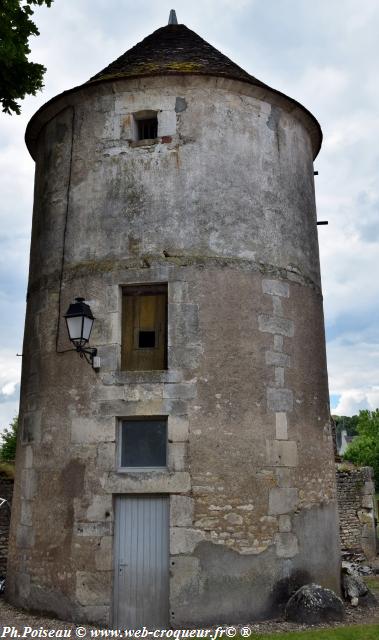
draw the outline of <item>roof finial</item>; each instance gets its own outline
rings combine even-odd
[[[175,9],[171,9],[170,11],[168,24],[171,25],[177,25],[178,23],[178,22]]]

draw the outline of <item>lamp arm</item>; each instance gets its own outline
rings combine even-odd
[[[93,360],[94,358],[97,354],[97,349],[95,348],[86,348],[79,346],[76,349],[82,359],[84,357],[89,364],[93,365]]]

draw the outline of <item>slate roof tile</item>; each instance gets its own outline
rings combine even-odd
[[[263,87],[267,86],[249,74],[190,29],[182,24],[165,26],[152,33],[90,79],[89,83],[105,80],[167,74],[202,74],[228,77],[245,81]]]

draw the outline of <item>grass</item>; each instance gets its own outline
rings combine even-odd
[[[372,576],[370,577],[366,577],[364,580],[368,588],[372,591],[374,591],[374,592],[379,590],[379,576],[376,577]]]
[[[251,635],[249,640],[277,640],[281,639],[286,640],[378,640],[379,636],[379,624],[373,625],[363,625],[347,627],[342,627],[327,629],[318,629],[301,632],[290,632],[280,633]],[[239,635],[237,640],[244,640]]]
[[[0,474],[2,474],[9,478],[14,479],[15,471],[14,463],[7,462],[3,461],[0,461]]]

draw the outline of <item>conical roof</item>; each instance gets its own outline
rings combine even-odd
[[[267,86],[249,74],[190,29],[183,24],[170,24],[155,31],[89,80],[90,83],[100,81],[144,76],[176,74],[202,74],[234,78],[260,86]]]
[[[311,137],[315,157],[317,156],[322,140],[321,128],[315,117],[300,103],[279,91],[267,85],[248,73],[183,24],[177,24],[175,12],[170,12],[170,24],[158,29],[80,86],[67,90],[51,99],[36,112],[28,124],[25,137],[31,155],[35,158],[35,148],[40,128],[62,108],[62,103],[70,104],[71,95],[95,85],[125,79],[151,76],[184,75],[182,74],[216,76],[234,79],[254,85],[262,89],[264,95],[270,96],[274,94],[290,104],[292,110],[305,117]]]

